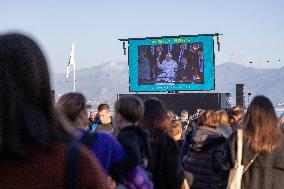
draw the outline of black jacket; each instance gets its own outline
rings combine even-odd
[[[190,63],[184,64],[180,62],[178,64],[177,77],[178,75],[177,79],[178,77],[178,82],[184,82],[188,83],[188,82],[192,81],[192,74],[191,70],[192,70],[191,66],[188,64]]]
[[[126,174],[136,166],[138,165],[144,168],[147,168],[147,164],[150,157],[150,145],[149,141],[148,132],[144,129],[142,127],[136,126],[127,126],[120,131],[117,138],[120,143],[122,146],[125,152],[125,158],[122,160],[115,163],[111,168],[111,174],[115,179],[119,179],[120,175],[124,175]]]
[[[204,126],[199,126],[193,131],[192,136],[192,142],[183,160],[184,169],[192,173],[194,177],[194,181],[192,187],[194,189],[217,189],[226,187],[229,166],[226,162],[226,139],[217,133],[216,129],[215,129]]]
[[[118,140],[121,144],[126,154],[129,158],[133,164],[142,166],[142,167],[146,168],[145,162],[146,160],[147,162],[150,157],[150,145],[148,132],[146,130],[139,126],[127,126],[120,131],[117,138]]]
[[[281,146],[273,151],[272,154],[262,154],[258,155],[254,162],[251,165],[245,173],[242,178],[242,189],[283,189],[284,187],[284,137],[274,140],[281,140]],[[229,159],[232,167],[236,157],[236,144],[237,142],[236,131],[229,140],[228,145],[229,143]],[[255,153],[254,153],[248,148],[245,139],[243,142],[243,148],[242,165],[246,166],[250,160],[254,157]]]
[[[152,153],[151,157],[151,161],[149,162],[150,170],[152,174],[153,184],[154,182],[155,189],[180,189],[181,186],[184,179],[184,174],[183,169],[181,163],[180,153],[179,148],[176,143],[170,136],[166,135],[164,135],[165,142],[161,143],[151,144]]]

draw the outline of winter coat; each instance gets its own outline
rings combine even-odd
[[[150,148],[149,135],[147,131],[141,127],[139,126],[127,126],[120,131],[117,138],[120,143],[122,146],[130,163],[134,165],[134,166],[139,165],[145,168],[147,167],[147,162],[149,158],[150,154]]]
[[[189,172],[193,173],[194,179],[192,186],[193,189],[214,189],[225,188],[226,185],[228,172],[226,170],[230,169],[226,162],[226,139],[219,134],[216,129],[210,128],[206,126],[199,126],[193,131],[192,136],[192,141],[188,149],[187,153],[183,159],[184,169]]]
[[[281,146],[276,149],[270,154],[259,154],[255,160],[244,174],[242,178],[242,189],[283,189],[284,187],[284,137],[274,140],[281,140]],[[237,136],[235,132],[229,140],[228,145],[229,143],[229,151],[228,155],[232,167],[236,157],[237,143]],[[248,147],[245,139],[243,142],[243,148],[242,165],[246,166],[250,160],[252,160],[255,155]]]
[[[0,159],[0,189],[33,189],[37,188],[46,189],[63,189],[66,177],[67,167],[70,156],[68,153],[69,146],[62,144],[54,144],[53,150],[48,152],[44,151],[37,146],[30,146],[30,157],[23,159]],[[77,171],[71,175],[76,176],[73,184],[77,184],[77,188],[88,189],[88,188],[99,189],[107,189],[107,177],[101,167],[95,156],[94,157],[86,147],[79,146],[79,154],[77,162],[78,164]],[[72,185],[72,187],[76,188],[76,186]]]
[[[125,158],[116,163],[115,164],[112,168],[111,172],[112,176],[118,175],[116,176],[118,176],[126,174],[128,172],[138,165],[145,167],[144,162],[146,162],[149,157],[150,153],[150,146],[148,136],[148,132],[142,128],[138,126],[130,126],[123,128],[119,133],[117,139],[122,146],[125,153]]]
[[[120,145],[116,139],[112,137],[109,133],[100,132],[96,133],[92,133],[80,130],[82,132],[82,136],[80,140],[80,142],[88,147],[96,156],[100,162],[106,173],[109,173],[109,170],[112,164],[123,159],[124,157],[124,152],[121,145]]]
[[[151,155],[151,161],[149,162],[150,170],[151,171],[155,189],[179,189],[181,186],[183,182],[184,178],[184,174],[183,169],[181,163],[180,153],[179,148],[175,141],[169,136],[164,134],[164,138],[165,142],[163,144],[162,142],[158,143],[151,143],[152,154]]]
[[[150,154],[150,147],[148,133],[146,130],[141,127],[137,126],[127,126],[120,131],[118,135],[118,140],[122,146],[125,152],[125,156],[122,160],[118,161],[111,166],[110,174],[118,182],[122,183],[130,189],[135,189],[139,188],[152,189],[153,185],[149,178],[147,172],[142,168],[146,168],[148,159]]]

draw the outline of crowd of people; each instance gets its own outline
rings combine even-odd
[[[176,45],[168,44],[160,45],[144,46],[140,47],[139,52],[139,74],[139,80],[153,81],[155,83],[203,83],[204,71],[203,58],[203,49],[200,43],[185,44],[183,43],[181,44],[174,44]],[[145,69],[146,63],[145,65],[146,59],[149,65],[147,65],[148,69]]]
[[[53,103],[50,93],[49,73],[44,55],[36,43],[30,38],[20,34],[0,35],[0,176],[0,189],[23,188],[54,188],[143,189],[206,189],[210,188],[226,189],[230,169],[234,167],[237,149],[237,131],[242,130],[244,134],[243,139],[243,146],[242,163],[246,168],[243,174],[242,188],[258,189],[283,188],[284,184],[284,154],[283,117],[279,120],[276,116],[274,108],[270,100],[263,96],[256,96],[251,102],[246,112],[238,106],[224,110],[198,110],[197,114],[190,116],[186,110],[182,111],[180,117],[166,108],[162,101],[156,98],[151,98],[144,101],[135,96],[123,96],[116,101],[113,116],[108,104],[99,104],[97,113],[90,110],[90,106],[86,102],[84,95],[75,92],[62,95],[57,102]]]

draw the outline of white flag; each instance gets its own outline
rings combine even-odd
[[[68,78],[70,71],[70,65],[73,65],[73,70],[75,73],[75,65],[74,50],[74,42],[73,42],[71,51],[68,64],[67,67],[66,78]]]

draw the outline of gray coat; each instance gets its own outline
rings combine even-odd
[[[254,162],[253,162],[249,168],[245,173],[242,178],[242,189],[284,189],[284,138],[280,138],[281,142],[281,146],[272,152],[272,154],[262,154],[258,155]],[[234,133],[229,141],[229,160],[232,165],[236,157],[236,133]],[[242,163],[245,167],[248,163],[255,155],[248,147],[243,147],[243,155]],[[243,141],[243,146],[247,146],[245,141]]]

